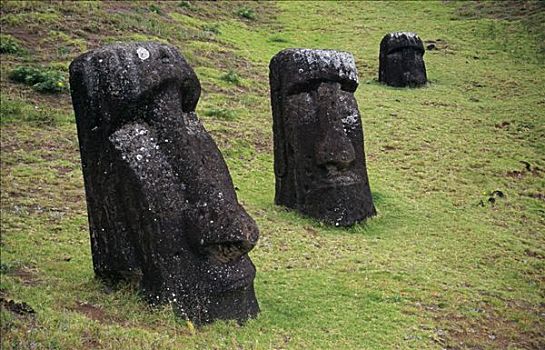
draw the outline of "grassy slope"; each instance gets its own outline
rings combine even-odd
[[[31,53],[22,56],[2,54],[2,297],[28,302],[36,311],[36,316],[18,316],[2,308],[2,346],[6,348],[128,348],[416,348],[513,348],[536,349],[544,346],[545,232],[545,116],[545,71],[535,35],[527,30],[544,21],[538,4],[530,4],[525,17],[497,19],[509,9],[490,10],[473,4],[400,2],[396,3],[192,3],[190,8],[171,3],[150,6],[144,3],[55,4],[2,2],[2,32],[17,36]],[[263,313],[243,327],[221,322],[196,330],[174,319],[169,309],[149,310],[128,287],[109,291],[93,279],[78,148],[68,95],[44,96],[8,81],[5,74],[18,63],[51,63],[65,70],[69,61],[82,51],[109,41],[145,39],[167,40],[180,48],[195,68],[205,89],[197,111],[218,143],[228,163],[241,200],[260,226],[262,238],[251,256],[259,271],[255,286]],[[267,65],[271,57],[283,47],[330,48],[351,51],[356,58],[362,84],[356,93],[364,123],[369,173],[379,216],[348,230],[329,228],[273,205],[274,177],[272,173],[271,119],[268,97]],[[383,34],[395,30],[416,30],[425,40],[441,39],[436,50],[425,55],[431,85],[417,90],[387,88],[376,83],[378,44]],[[234,12],[243,6],[255,9],[256,20],[240,19]],[[241,84],[233,85],[220,78],[231,69],[242,77]],[[230,121],[212,115],[215,108],[236,112]],[[499,189],[506,195],[490,206],[487,193]],[[520,161],[530,162],[532,171],[526,171]]]

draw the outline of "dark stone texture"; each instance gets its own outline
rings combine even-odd
[[[77,57],[70,66],[70,84],[77,125],[87,200],[94,269],[97,276],[111,282],[137,279],[145,297],[152,303],[171,302],[182,316],[198,324],[220,319],[234,319],[242,321],[257,314],[259,310],[253,287],[255,268],[247,254],[257,242],[258,230],[254,221],[238,203],[233,184],[226,165],[216,145],[194,113],[200,94],[200,84],[193,70],[175,48],[167,45],[146,42],[110,45]]]
[[[427,80],[425,64],[423,57],[425,51],[423,43],[417,34],[408,32],[396,32],[385,35],[380,44],[379,65],[379,81],[388,85],[396,87],[418,87],[426,84]]]
[[[375,211],[369,186],[364,153],[362,124],[356,100],[353,94],[359,84],[353,56],[349,53],[329,50],[286,49],[274,56],[270,63],[270,79],[274,140],[274,163],[276,182],[275,203],[297,210],[307,215],[337,226],[348,226],[374,215]]]

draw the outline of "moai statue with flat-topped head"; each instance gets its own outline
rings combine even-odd
[[[425,51],[423,43],[417,34],[409,32],[396,32],[385,35],[380,44],[379,65],[379,81],[388,85],[396,87],[418,87],[426,84],[427,80],[425,64],[423,58]]]
[[[144,296],[153,303],[171,302],[182,315],[198,324],[218,319],[244,320],[257,314],[259,310],[253,287],[255,268],[247,254],[256,244],[258,233],[257,225],[239,204],[227,167],[216,145],[198,119],[194,111],[200,95],[200,84],[193,70],[174,47],[156,43],[129,43],[107,46],[79,56],[70,66],[70,85],[77,124],[88,209],[94,270],[98,277],[113,282],[137,278]]]
[[[348,226],[374,215],[375,211],[368,181],[364,151],[362,126],[359,112],[354,93],[358,85],[358,77],[353,57],[350,53],[328,50],[286,49],[274,56],[270,63],[270,81],[274,139],[274,164],[276,183],[275,202],[336,226]]]

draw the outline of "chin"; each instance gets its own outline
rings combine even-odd
[[[255,279],[256,271],[255,267],[247,254],[237,259],[228,263],[212,264],[206,266],[205,271],[200,272],[207,277],[203,282],[208,285],[208,289],[215,291],[218,295],[235,290],[243,289],[249,286],[253,285],[253,280]]]
[[[228,264],[210,265],[200,273],[202,279],[193,281],[184,292],[179,291],[177,300],[172,300],[174,309],[182,318],[191,320],[196,325],[207,324],[219,319],[224,320],[235,320],[239,323],[256,316],[260,311],[254,290],[255,268],[248,257],[244,257]]]
[[[361,182],[347,184],[340,184],[317,188],[308,192],[303,209],[303,213],[335,226],[350,226],[376,214],[371,198],[370,193],[366,193],[366,186]]]
[[[246,321],[247,319],[256,317],[260,310],[257,300],[255,296],[253,280],[248,284],[242,287],[221,293],[209,295],[208,308],[207,316],[209,320],[221,319],[226,320],[235,320],[240,323]],[[206,319],[203,319],[203,323],[210,322]]]

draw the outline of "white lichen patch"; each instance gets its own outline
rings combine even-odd
[[[397,38],[404,36],[408,38],[413,38],[417,39],[419,38],[417,34],[413,32],[393,32],[395,33],[390,33],[390,37]]]
[[[350,114],[341,119],[342,123],[346,126],[348,126],[353,127],[357,125],[359,119],[359,115],[357,114]]]
[[[322,50],[298,49],[293,55],[294,60],[298,66],[307,67],[310,71],[315,70],[322,71],[325,69],[331,69],[337,71],[340,77],[345,77],[351,80],[358,81],[357,71],[353,55],[351,53],[332,50]],[[305,71],[300,68],[298,73],[302,73]]]
[[[150,56],[150,54],[148,50],[142,47],[138,47],[136,51],[139,58],[143,61],[149,58]]]
[[[193,113],[184,113],[182,116],[184,123],[186,129],[189,135],[195,135],[201,133],[203,129],[201,124],[199,120],[195,114]]]

